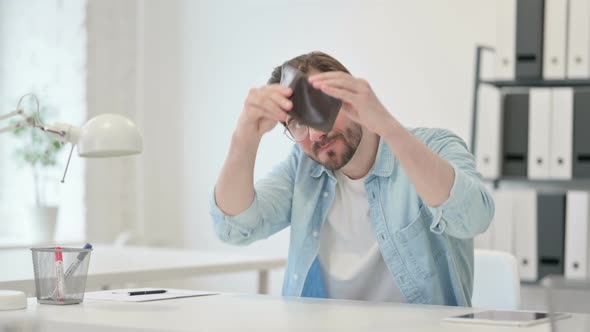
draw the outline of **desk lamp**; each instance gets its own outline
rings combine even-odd
[[[41,122],[39,114],[39,99],[33,94],[26,94],[20,98],[14,111],[0,116],[0,121],[14,117],[20,117],[21,121],[0,129],[0,133],[9,132],[22,127],[30,127],[39,129],[62,143],[71,143],[72,145],[62,180],[64,182],[74,147],[78,146],[78,153],[80,157],[87,158],[118,157],[142,153],[142,137],[137,127],[132,121],[121,115],[115,114],[101,114],[91,119],[80,128],[69,124],[59,123],[48,125]],[[26,307],[26,297],[24,292],[0,290],[0,310],[22,309]],[[22,101],[28,96],[34,99],[36,107],[35,114],[27,114],[21,106]]]

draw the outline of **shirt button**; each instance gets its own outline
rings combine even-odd
[[[294,280],[298,280],[298,275],[296,274],[294,274],[293,277]]]
[[[313,235],[314,238],[317,238],[318,236],[318,232],[316,231],[314,231],[312,235]]]
[[[327,198],[329,194],[327,193],[329,192],[324,192],[323,195],[324,198]]]

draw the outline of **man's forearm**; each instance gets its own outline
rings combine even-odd
[[[395,118],[389,117],[386,129],[381,136],[392,151],[409,177],[419,195],[428,206],[437,207],[446,201],[450,195],[455,176],[454,171],[450,163],[439,156],[427,146],[408,131],[395,119]]]
[[[246,210],[252,203],[254,199],[254,189],[253,176],[257,150],[260,142],[260,138],[253,135],[243,135],[236,131],[233,135],[228,155],[225,161],[220,175],[215,188],[215,197],[217,205],[223,212],[229,215],[236,215]]]

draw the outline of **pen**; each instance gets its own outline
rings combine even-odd
[[[141,295],[145,295],[158,294],[165,293],[168,291],[166,290],[149,290],[145,291],[134,291],[128,292],[129,296]]]
[[[75,272],[75,271],[82,262],[89,252],[87,251],[83,252],[80,252],[77,256],[76,260],[69,266],[65,273],[65,278],[67,278]],[[84,249],[92,249],[92,245],[88,243],[87,242],[83,248]]]
[[[88,252],[82,252],[80,253],[79,253],[75,261],[72,263],[70,265],[66,271],[63,276],[64,283],[66,279],[72,275],[82,262],[86,256],[87,256]],[[58,287],[56,287],[51,295],[51,298],[55,297],[55,296],[58,291]],[[84,249],[92,249],[92,245],[88,243],[86,243],[84,247]],[[63,256],[61,252],[59,253],[62,259],[62,272],[63,270]],[[62,287],[61,288],[63,293],[63,281],[62,283]],[[56,247],[57,250],[57,248],[62,249],[61,247]],[[56,255],[57,257],[57,252]]]
[[[63,261],[62,248],[58,246],[59,247],[55,247],[55,258],[56,280],[56,285],[57,297],[59,301],[64,301],[64,280]]]

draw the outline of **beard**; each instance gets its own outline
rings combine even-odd
[[[335,133],[330,136],[323,136],[320,140],[313,143],[312,148],[312,155],[309,156],[330,171],[334,171],[339,169],[346,165],[351,160],[355,153],[362,138],[362,129],[360,125],[354,122],[350,127],[346,128],[345,133],[339,132]],[[319,161],[318,153],[321,148],[337,140],[341,140],[344,144],[344,150],[339,154],[332,148],[328,148],[325,152],[329,159],[325,161]]]

